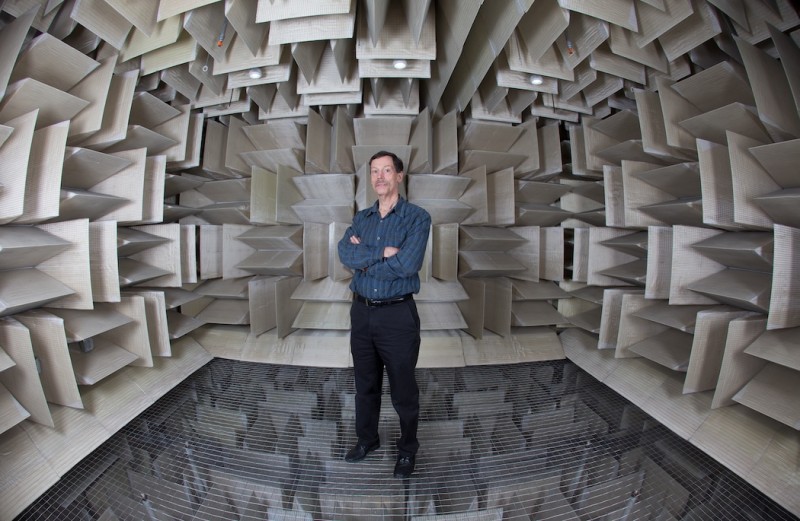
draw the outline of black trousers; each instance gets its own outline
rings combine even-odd
[[[379,441],[378,433],[384,366],[389,380],[392,403],[399,417],[401,434],[397,442],[398,453],[402,456],[414,456],[419,446],[417,435],[419,412],[419,392],[415,377],[415,369],[419,355],[420,341],[420,320],[414,300],[410,299],[403,302],[386,306],[372,307],[354,300],[351,310],[351,351],[353,359],[356,394],[355,402],[356,418],[356,433],[361,443],[372,444]]]

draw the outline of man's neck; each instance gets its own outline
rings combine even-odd
[[[396,205],[399,200],[399,194],[388,194],[383,196],[378,197],[379,212],[384,216],[390,212]]]

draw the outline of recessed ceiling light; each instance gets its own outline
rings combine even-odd
[[[248,74],[249,78],[254,79],[260,79],[262,76],[262,70],[259,68],[251,68],[248,72]]]
[[[395,59],[393,62],[393,67],[397,70],[402,70],[406,68],[407,66],[407,61],[403,59]]]
[[[534,74],[530,76],[530,81],[532,85],[540,85],[544,82],[542,76]]]

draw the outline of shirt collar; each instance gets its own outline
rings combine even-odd
[[[401,196],[399,196],[398,200],[394,207],[392,211],[396,212],[400,215],[403,215],[405,210],[406,200]],[[369,213],[375,213],[379,214],[379,202],[377,199],[374,204],[368,209]],[[391,210],[389,213],[392,214]]]

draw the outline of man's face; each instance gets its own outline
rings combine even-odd
[[[373,160],[370,165],[370,175],[372,187],[378,196],[391,196],[395,194],[399,194],[400,183],[402,182],[403,172],[396,172],[392,158],[388,156],[384,156]]]

